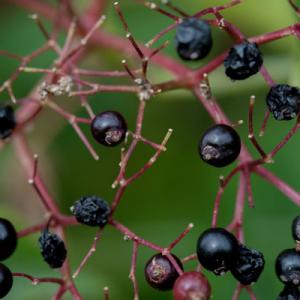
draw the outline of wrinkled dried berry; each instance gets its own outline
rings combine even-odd
[[[204,20],[199,20],[195,18],[186,18],[182,23],[178,25],[175,38],[175,44],[178,54],[182,59],[187,60],[198,60],[203,58],[208,55],[212,47],[212,38],[210,25]]]
[[[247,41],[234,46],[230,50],[228,55],[224,61],[225,71],[226,75],[233,80],[242,80],[247,78],[259,72],[260,69],[263,63],[262,55],[259,49],[255,43],[250,43]]]
[[[46,261],[51,268],[60,268],[63,264],[65,260],[67,255],[67,251],[65,247],[64,241],[56,234],[52,233],[45,229],[39,239],[39,242],[40,250],[44,260]]]
[[[249,285],[257,281],[264,268],[265,261],[262,253],[254,249],[251,249],[243,245],[240,245],[238,255],[236,260],[231,270],[233,275],[241,284],[245,285]]]
[[[236,260],[238,252],[238,242],[234,235],[222,228],[211,228],[202,233],[198,240],[197,249],[196,249],[199,261],[203,267],[210,271],[214,272],[217,275],[221,275],[225,274],[228,270],[232,268]]]
[[[6,259],[11,256],[14,252],[17,246],[17,234],[15,229],[11,222],[6,219],[0,218],[0,259],[1,261]]]
[[[154,288],[163,291],[171,290],[175,282],[179,275],[174,266],[167,257],[161,254],[157,254],[150,258],[145,267],[145,276],[148,283]],[[175,260],[181,269],[183,270],[183,266],[179,258],[174,255],[172,255]]]
[[[281,293],[279,295],[277,299],[278,300],[300,300],[300,293],[298,288],[293,286],[285,286]]]
[[[275,264],[276,273],[278,277],[283,283],[291,285],[298,286],[300,285],[300,253],[298,252],[294,249],[286,249],[280,253],[276,260],[276,266]]]
[[[1,299],[7,296],[11,289],[13,284],[13,277],[11,272],[9,268],[8,268],[3,264],[0,263],[0,299]]]
[[[300,216],[298,216],[293,220],[292,227],[292,234],[295,241],[300,242]]]
[[[267,95],[266,102],[270,112],[271,112],[276,120],[290,120],[294,118],[298,115],[300,107],[300,89],[286,84],[279,84],[272,87]]]
[[[16,126],[16,122],[13,108],[10,106],[8,105],[4,107],[0,107],[0,138],[3,139],[4,139],[10,136]]]
[[[79,200],[75,202],[71,209],[78,222],[91,226],[96,226],[103,227],[107,224],[111,211],[111,209],[109,205],[106,201],[99,197],[93,195],[91,196],[82,196]]]
[[[127,125],[125,120],[121,114],[115,111],[105,111],[95,116],[95,117],[92,121],[91,126],[91,130],[92,134],[96,141],[105,146],[112,147],[117,145],[121,143],[125,139],[127,130]]]

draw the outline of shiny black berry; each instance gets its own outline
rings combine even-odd
[[[145,275],[146,279],[150,286],[156,289],[163,291],[171,290],[173,287],[175,282],[179,275],[175,268],[169,259],[161,254],[157,254],[152,257],[149,260],[146,264],[145,269]],[[183,266],[179,258],[174,255],[172,255],[175,260],[181,269],[183,270]]]
[[[113,111],[106,111],[97,115],[92,121],[91,126],[91,130],[92,134],[96,141],[105,146],[112,147],[117,145],[121,143],[125,139],[127,130],[127,124],[125,120],[121,114],[117,112]]]
[[[13,283],[13,276],[9,268],[8,268],[3,264],[0,263],[0,299],[4,298],[10,291],[12,287]]]
[[[11,256],[14,252],[17,246],[17,234],[15,229],[11,222],[5,219],[1,218],[0,219],[0,261],[2,261],[6,259]]]
[[[292,227],[292,235],[295,241],[296,241],[300,242],[300,216],[298,216],[293,220]]]
[[[52,233],[47,230],[44,230],[41,235],[39,239],[39,242],[40,250],[44,260],[46,261],[51,268],[60,268],[63,264],[65,260],[67,255],[67,251],[63,240],[56,234]]]
[[[222,167],[226,166],[230,164],[239,156],[241,149],[241,141],[239,136],[237,132],[231,127],[227,125],[222,124],[218,124],[208,129],[203,135],[199,143],[198,148],[199,153],[203,161],[213,166],[218,167]]]
[[[240,245],[238,254],[235,262],[231,269],[233,275],[241,284],[245,285],[249,285],[257,281],[264,268],[265,263],[263,254],[255,249],[251,249],[243,245]]]
[[[71,208],[71,210],[76,218],[78,222],[91,226],[95,226],[104,227],[107,223],[109,217],[111,213],[111,209],[109,205],[106,201],[99,197],[93,195],[89,196],[83,196],[78,200],[74,204]]]
[[[236,45],[230,49],[228,56],[224,59],[225,72],[227,76],[233,80],[243,80],[259,72],[260,69],[263,63],[262,55],[259,49],[255,43],[250,43],[247,41],[243,42],[243,43]]]
[[[294,118],[298,115],[300,107],[300,89],[286,84],[279,84],[272,87],[267,95],[266,102],[270,112],[271,112],[276,120],[290,120]]]
[[[217,275],[221,275],[225,274],[228,270],[232,268],[238,256],[239,247],[238,242],[234,235],[222,228],[213,228],[209,229],[202,233],[198,240],[197,249],[196,249],[199,261],[203,267],[210,271],[214,272]]]
[[[7,105],[8,106],[0,107],[0,138],[3,139],[4,139],[10,136],[16,126],[16,122],[13,108],[11,106]]]
[[[298,287],[292,286],[287,286],[289,285],[285,286],[281,293],[279,295],[277,299],[278,300],[300,300],[300,293]]]
[[[291,285],[298,286],[300,285],[300,253],[298,252],[294,249],[287,249],[280,253],[276,260],[276,266],[275,264],[276,273],[278,277],[283,283]]]
[[[187,272],[182,274],[176,281],[173,290],[174,300],[209,300],[211,296],[211,288],[209,283],[206,277],[202,273],[193,271],[191,272]]]
[[[212,47],[212,37],[210,25],[206,21],[193,18],[186,18],[182,23],[178,25],[175,38],[175,44],[178,54],[182,59],[187,60],[198,60],[203,58],[208,55]]]

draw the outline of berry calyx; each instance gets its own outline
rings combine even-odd
[[[43,258],[48,264],[51,268],[60,268],[63,264],[65,260],[67,255],[67,251],[63,240],[56,234],[49,232],[46,228],[42,233],[38,241],[39,243],[41,254]]]
[[[16,126],[16,123],[14,111],[12,107],[13,106],[8,105],[7,106],[1,107],[0,108],[0,138],[3,139],[7,138],[11,135],[13,131]]]
[[[241,150],[241,141],[239,136],[237,132],[231,127],[227,125],[222,124],[218,124],[213,126],[206,131],[203,135],[199,143],[198,148],[199,153],[203,161],[213,166],[218,167],[223,167],[228,165],[235,161],[239,155]]]
[[[78,200],[74,204],[71,208],[71,210],[76,218],[78,222],[90,226],[95,226],[104,227],[107,223],[109,217],[111,213],[111,209],[108,203],[103,199],[96,196],[93,195],[89,196],[83,196]]]
[[[6,259],[12,255],[16,249],[17,245],[17,234],[15,229],[11,222],[6,219],[0,218],[0,261],[2,261]]]
[[[270,112],[271,112],[276,120],[290,120],[294,118],[298,115],[300,108],[300,89],[286,84],[279,84],[272,87],[267,95],[266,102]]]
[[[175,282],[173,290],[174,300],[209,300],[211,296],[211,288],[209,283],[206,277],[202,273],[193,271],[191,272],[186,272],[179,277]]]
[[[299,286],[300,284],[300,253],[298,252],[294,249],[286,249],[280,253],[276,260],[276,266],[275,264],[276,273],[279,279],[285,284],[293,285],[295,286]]]
[[[243,80],[259,72],[260,69],[263,63],[262,55],[258,47],[255,43],[251,43],[247,41],[243,42],[243,43],[233,46],[230,50],[228,55],[224,61],[225,72],[227,76],[233,80]]]
[[[177,51],[178,55],[184,60],[193,60],[193,61],[201,59],[208,55],[212,47],[212,37],[210,25],[206,21],[193,18],[187,18],[181,23],[177,27],[175,39],[175,44]]]
[[[13,276],[9,268],[4,265],[5,264],[0,263],[0,299],[1,299],[7,296],[11,289],[13,284]]]
[[[222,228],[212,228],[203,232],[199,238],[197,244],[197,253],[198,259],[202,266],[206,269],[213,272],[217,275],[222,275],[226,273],[230,269],[231,269],[237,259],[239,247],[238,242],[234,235]]]
[[[121,114],[115,111],[105,111],[95,116],[91,123],[91,132],[96,141],[105,146],[112,147],[117,145],[124,141],[126,136],[127,128],[127,124],[125,120]]]
[[[146,264],[145,269],[145,275],[146,279],[150,286],[156,289],[163,291],[171,290],[173,287],[175,282],[179,275],[177,271],[169,259],[161,254],[156,254],[150,258]],[[179,258],[172,254],[173,257],[177,263],[179,267],[183,270],[183,266]]]
[[[300,293],[298,288],[297,287],[286,285],[279,295],[277,299],[278,300],[300,300]]]
[[[293,220],[292,225],[292,235],[295,241],[299,242],[300,244],[300,216],[298,216]]]
[[[237,258],[232,268],[231,267],[231,272],[236,279],[243,285],[249,285],[257,281],[263,270],[265,262],[264,257],[262,253],[254,249],[249,248],[244,245],[240,245]]]

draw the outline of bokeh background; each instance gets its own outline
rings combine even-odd
[[[174,128],[174,133],[168,145],[168,150],[148,172],[128,189],[116,214],[116,218],[141,236],[161,245],[166,245],[176,237],[188,223],[193,222],[196,227],[173,252],[182,258],[195,251],[196,240],[201,232],[210,226],[213,204],[218,186],[218,177],[229,172],[233,166],[220,170],[205,165],[200,159],[197,152],[197,144],[202,132],[213,123],[206,112],[189,92],[177,91],[155,97],[147,106],[144,125],[144,136],[159,143],[168,128]],[[111,202],[114,192],[110,186],[118,171],[119,148],[109,149],[94,144],[101,158],[98,163],[92,159],[68,123],[46,108],[28,129],[27,134],[33,151],[40,156],[40,169],[52,194],[65,213],[69,213],[69,206],[83,194],[97,194]],[[265,254],[266,268],[259,281],[253,288],[260,300],[275,300],[282,287],[274,274],[274,261],[279,251],[293,246],[290,230],[291,221],[300,210],[274,187],[254,175],[252,179],[256,207],[252,210],[245,208],[245,233],[247,244],[260,250]],[[112,300],[132,299],[132,287],[128,277],[132,244],[124,241],[121,234],[108,226],[96,252],[75,282],[84,298],[90,300],[102,299],[102,288],[109,285]],[[43,220],[44,212],[34,192],[28,185],[11,145],[7,145],[0,153],[0,216],[12,219],[18,230]],[[232,82],[223,74],[225,70],[221,67],[210,76],[213,93],[231,120],[247,119],[248,99],[254,93],[257,97],[255,112],[255,123],[258,130],[265,110],[265,97],[268,89],[259,74],[243,82]],[[237,25],[248,37],[281,28],[297,21],[297,17],[285,0],[245,0],[243,4],[224,12],[225,17]],[[31,52],[43,43],[43,37],[34,24],[27,16],[28,12],[12,5],[9,0],[0,0],[0,48],[23,55]],[[300,85],[300,43],[293,36],[261,47],[267,67],[277,82]],[[145,42],[170,23],[168,19],[137,4],[131,0],[121,0],[122,7],[134,35],[140,41]],[[5,263],[15,272],[25,272],[35,276],[59,276],[58,272],[49,269],[40,256],[37,244],[38,234],[20,240],[17,253]],[[266,167],[300,191],[299,171],[299,139],[297,135],[276,157],[275,163]],[[112,109],[121,111],[128,121],[130,129],[134,129],[138,100],[133,94],[98,94],[90,99],[95,112]],[[74,271],[90,246],[96,230],[81,226],[68,229],[69,257]],[[57,286],[47,285],[32,286],[26,279],[16,278],[13,290],[7,298],[11,300],[28,299],[33,300],[50,299]],[[104,48],[93,49],[83,64],[86,68],[107,69],[121,69],[120,61],[125,57]],[[157,292],[146,284],[143,273],[144,263],[154,252],[141,247],[138,262],[137,274],[141,300],[160,299],[172,299],[172,294]],[[270,120],[265,136],[259,140],[266,150],[270,150],[280,140],[293,124]],[[217,278],[207,273],[213,288],[213,299],[231,299],[236,283],[230,274]],[[233,213],[237,183],[235,179],[227,189],[222,202],[219,222],[219,226],[226,226],[230,221]],[[203,61],[188,65],[197,69],[233,43],[220,29],[213,29],[214,45],[212,53]],[[40,75],[22,75],[13,87],[17,97],[24,97],[38,82]],[[146,146],[140,144],[129,166],[129,172],[133,172],[149,159],[153,151]],[[124,31],[112,7],[113,1],[108,1],[106,30],[124,36]],[[174,2],[191,13],[208,6],[222,4],[227,1],[203,1],[179,0]],[[0,81],[3,82],[16,67],[15,61],[0,57]],[[78,99],[59,98],[59,104],[79,115],[85,115],[80,109]],[[150,78],[155,82],[167,80],[170,76],[152,65]],[[48,53],[30,64],[36,67],[47,67],[55,57]],[[255,157],[259,157],[247,140],[247,122],[237,129]],[[74,0],[75,7],[80,10],[88,4],[87,0]],[[172,42],[164,52],[177,59]],[[0,97],[1,103],[7,103],[8,96],[3,93]],[[196,263],[189,263],[185,269],[193,269]],[[165,38],[172,41],[174,31]],[[244,292],[240,299],[248,299],[248,295]],[[90,137],[88,128],[83,126],[88,136]],[[132,67],[137,63],[132,59]]]

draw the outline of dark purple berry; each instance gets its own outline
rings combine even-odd
[[[121,114],[117,112],[113,111],[106,111],[97,115],[92,121],[91,126],[91,130],[92,134],[96,141],[105,146],[112,147],[117,145],[121,143],[125,139],[127,130],[127,125],[125,120]]]
[[[4,298],[10,291],[12,287],[13,283],[13,276],[9,268],[8,268],[3,264],[0,263],[0,299]]]
[[[51,268],[60,268],[63,264],[65,260],[67,255],[67,251],[63,240],[56,234],[52,233],[45,229],[39,239],[39,242],[40,250],[44,260],[46,261]]]
[[[292,286],[287,286],[289,285],[285,286],[281,293],[279,295],[277,299],[278,300],[300,300],[300,293],[298,287]]]
[[[255,249],[251,249],[243,245],[240,245],[238,255],[236,260],[234,264],[231,269],[233,275],[241,284],[245,285],[249,285],[257,281],[264,268],[265,263],[263,254]]]
[[[298,216],[293,220],[292,227],[292,235],[295,241],[300,242],[300,216]]]
[[[272,87],[267,95],[266,102],[270,112],[271,112],[276,120],[290,120],[294,118],[298,115],[300,107],[300,89],[286,84],[279,84]]]
[[[237,132],[231,127],[227,125],[222,124],[218,124],[213,126],[206,131],[203,135],[199,143],[198,150],[202,160],[211,165],[217,167],[223,167],[228,165],[232,163],[239,156],[241,149],[241,141],[239,136]]]
[[[17,246],[17,234],[15,229],[11,222],[5,219],[1,218],[0,219],[0,261],[2,261],[6,259],[11,256],[14,252]]]
[[[298,252],[294,249],[287,249],[280,253],[276,260],[276,266],[275,264],[276,273],[279,279],[285,284],[293,285],[295,286],[299,286],[300,284],[300,253]]]
[[[199,261],[203,267],[210,271],[214,272],[217,275],[221,275],[225,274],[228,270],[232,268],[238,256],[238,252],[239,248],[238,242],[234,235],[222,228],[211,228],[202,233],[198,240],[197,249],[196,249]]]
[[[16,126],[16,122],[13,108],[11,106],[7,105],[8,106],[0,107],[0,138],[3,139],[4,139],[10,136]]]
[[[175,39],[175,44],[178,54],[182,59],[187,60],[198,60],[203,58],[208,55],[212,47],[212,37],[210,25],[206,21],[193,18],[187,18],[181,23],[177,27]]]
[[[95,226],[104,227],[107,223],[109,217],[111,213],[111,209],[109,205],[106,201],[99,197],[92,195],[90,196],[83,196],[78,200],[74,204],[71,208],[71,210],[76,218],[78,222],[82,223],[89,226]]]
[[[233,80],[243,80],[259,72],[260,69],[263,63],[262,55],[259,49],[255,43],[250,43],[246,41],[242,43],[234,46],[230,50],[228,56],[224,59],[225,72],[227,76]]]
[[[175,268],[169,259],[161,254],[157,254],[152,257],[149,260],[146,264],[145,269],[145,275],[146,279],[150,286],[156,289],[163,291],[171,290],[173,287],[175,282],[179,275]],[[179,267],[183,270],[183,266],[179,258],[172,254],[173,257],[177,263]]]
[[[173,290],[174,300],[209,300],[211,296],[211,288],[209,283],[207,279],[203,274],[198,272],[193,271],[191,272],[187,272],[181,275],[176,281]]]

